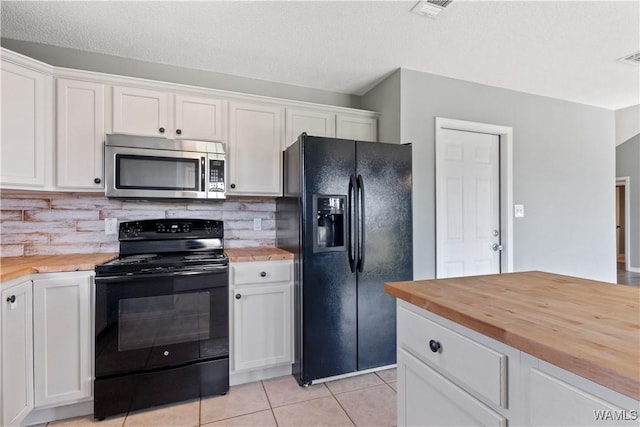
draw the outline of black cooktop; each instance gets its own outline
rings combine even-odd
[[[156,273],[179,271],[199,271],[218,268],[228,265],[228,258],[224,252],[223,235],[223,222],[216,220],[188,219],[159,219],[124,222],[119,225],[120,257],[97,266],[95,270],[97,276],[112,275],[126,275]]]
[[[205,270],[209,267],[228,266],[228,258],[222,249],[216,250],[200,252],[192,252],[145,254],[124,255],[95,267],[96,275],[100,275],[120,273],[125,274],[143,274],[153,272],[164,272],[194,270]]]

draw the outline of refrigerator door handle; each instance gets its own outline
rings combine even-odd
[[[357,210],[359,211],[358,224],[358,235],[357,239],[358,243],[358,257],[357,268],[358,272],[363,272],[365,261],[365,234],[364,230],[365,218],[365,191],[363,179],[361,175],[358,175],[357,179],[358,191],[358,203]]]
[[[357,213],[357,204],[355,198],[355,190],[357,186],[355,175],[352,174],[350,177],[348,193],[349,215],[348,224],[348,249],[349,265],[352,273],[356,272],[356,255],[355,250],[356,250],[354,242],[357,242],[357,229],[356,225]]]

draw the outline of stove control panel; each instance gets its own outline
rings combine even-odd
[[[189,233],[191,230],[191,223],[156,223],[156,233]]]
[[[223,238],[223,221],[215,220],[191,219],[160,219],[156,220],[145,220],[124,222],[120,223],[119,232],[119,241],[138,240],[161,240],[176,239],[199,238]]]

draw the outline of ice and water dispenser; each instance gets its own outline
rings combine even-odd
[[[336,196],[314,195],[314,206],[316,214],[316,220],[314,230],[314,251],[336,251],[345,250],[346,230],[345,212],[346,196]]]

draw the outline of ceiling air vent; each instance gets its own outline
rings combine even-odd
[[[640,51],[639,51],[632,54],[618,59],[618,61],[629,64],[634,65],[640,65]]]
[[[420,0],[411,10],[411,12],[419,15],[426,16],[433,18],[435,17],[450,4],[453,0]]]

